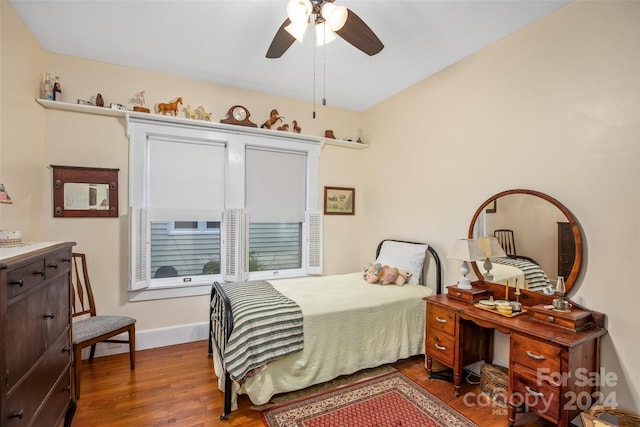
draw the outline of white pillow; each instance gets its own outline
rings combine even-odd
[[[409,271],[411,274],[407,283],[414,284],[418,284],[420,280],[427,248],[427,244],[419,244],[391,241],[384,241],[378,257],[375,262],[379,263],[383,266],[386,265]]]

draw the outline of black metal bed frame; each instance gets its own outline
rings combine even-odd
[[[233,320],[231,304],[221,285],[216,281],[212,286],[210,299],[208,353],[209,357],[213,356],[214,346],[224,367],[224,359],[223,355],[228,341],[233,328]],[[221,420],[227,420],[231,412],[232,396],[232,381],[229,373],[225,369],[224,386],[224,403],[223,412],[220,417]],[[427,250],[431,256],[435,263],[436,294],[440,294],[442,289],[442,270],[440,258],[434,248],[428,245]],[[382,245],[385,241],[391,241],[415,244],[422,244],[416,242],[396,240],[392,239],[386,239],[381,241],[376,250],[376,259],[380,252]],[[426,273],[423,267],[421,284],[425,286],[427,282]],[[223,314],[216,319],[215,328],[212,319],[214,312]],[[213,305],[214,297],[218,295],[215,306]]]

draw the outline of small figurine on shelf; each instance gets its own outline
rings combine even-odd
[[[161,103],[157,104],[157,113],[160,114],[166,115],[167,112],[171,112],[173,116],[177,116],[178,112],[178,105],[182,104],[182,97],[177,97],[174,102],[165,103]]]
[[[95,103],[96,106],[100,107],[104,107],[104,100],[101,94],[99,92],[96,96]]]
[[[206,112],[203,106],[201,104],[196,110],[197,113],[200,120],[211,121],[211,113]]]
[[[142,91],[135,94],[134,98],[136,105],[133,106],[133,110],[139,112],[141,112],[150,113],[150,109],[145,107],[145,91]]]
[[[263,128],[271,129],[273,125],[274,125],[279,121],[283,120],[284,118],[285,117],[281,117],[276,109],[272,109],[270,113],[270,118],[260,127]]]
[[[287,124],[283,124],[283,125],[277,128],[277,130],[282,131],[288,131],[289,127],[289,125]]]
[[[302,127],[298,126],[298,122],[295,120],[294,119],[292,123],[293,129],[293,131],[296,133],[301,133],[301,128]]]
[[[199,119],[199,116],[197,110],[193,111],[188,103],[184,108],[185,113],[187,118],[191,119],[195,119],[195,120]]]

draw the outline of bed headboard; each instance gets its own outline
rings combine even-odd
[[[434,248],[429,245],[424,243],[407,241],[392,239],[384,239],[378,244],[376,251],[376,259],[379,256],[382,246],[385,241],[391,241],[404,243],[417,244],[425,244],[427,247],[427,251],[430,255],[434,262],[435,267],[436,294],[440,294],[442,290],[442,277],[441,262],[439,257],[437,253]],[[421,276],[421,284],[427,286],[427,272],[424,267],[427,264],[428,260],[426,257],[424,262]]]

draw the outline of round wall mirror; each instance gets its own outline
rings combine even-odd
[[[508,280],[509,286],[516,286],[516,280],[520,289],[548,294],[552,294],[559,276],[564,277],[567,294],[571,289],[580,273],[582,261],[582,234],[577,220],[566,207],[550,196],[533,190],[516,189],[502,192],[491,197],[482,204],[474,214],[469,228],[468,237],[476,239],[490,262],[478,261],[471,263],[478,279],[505,285]]]

